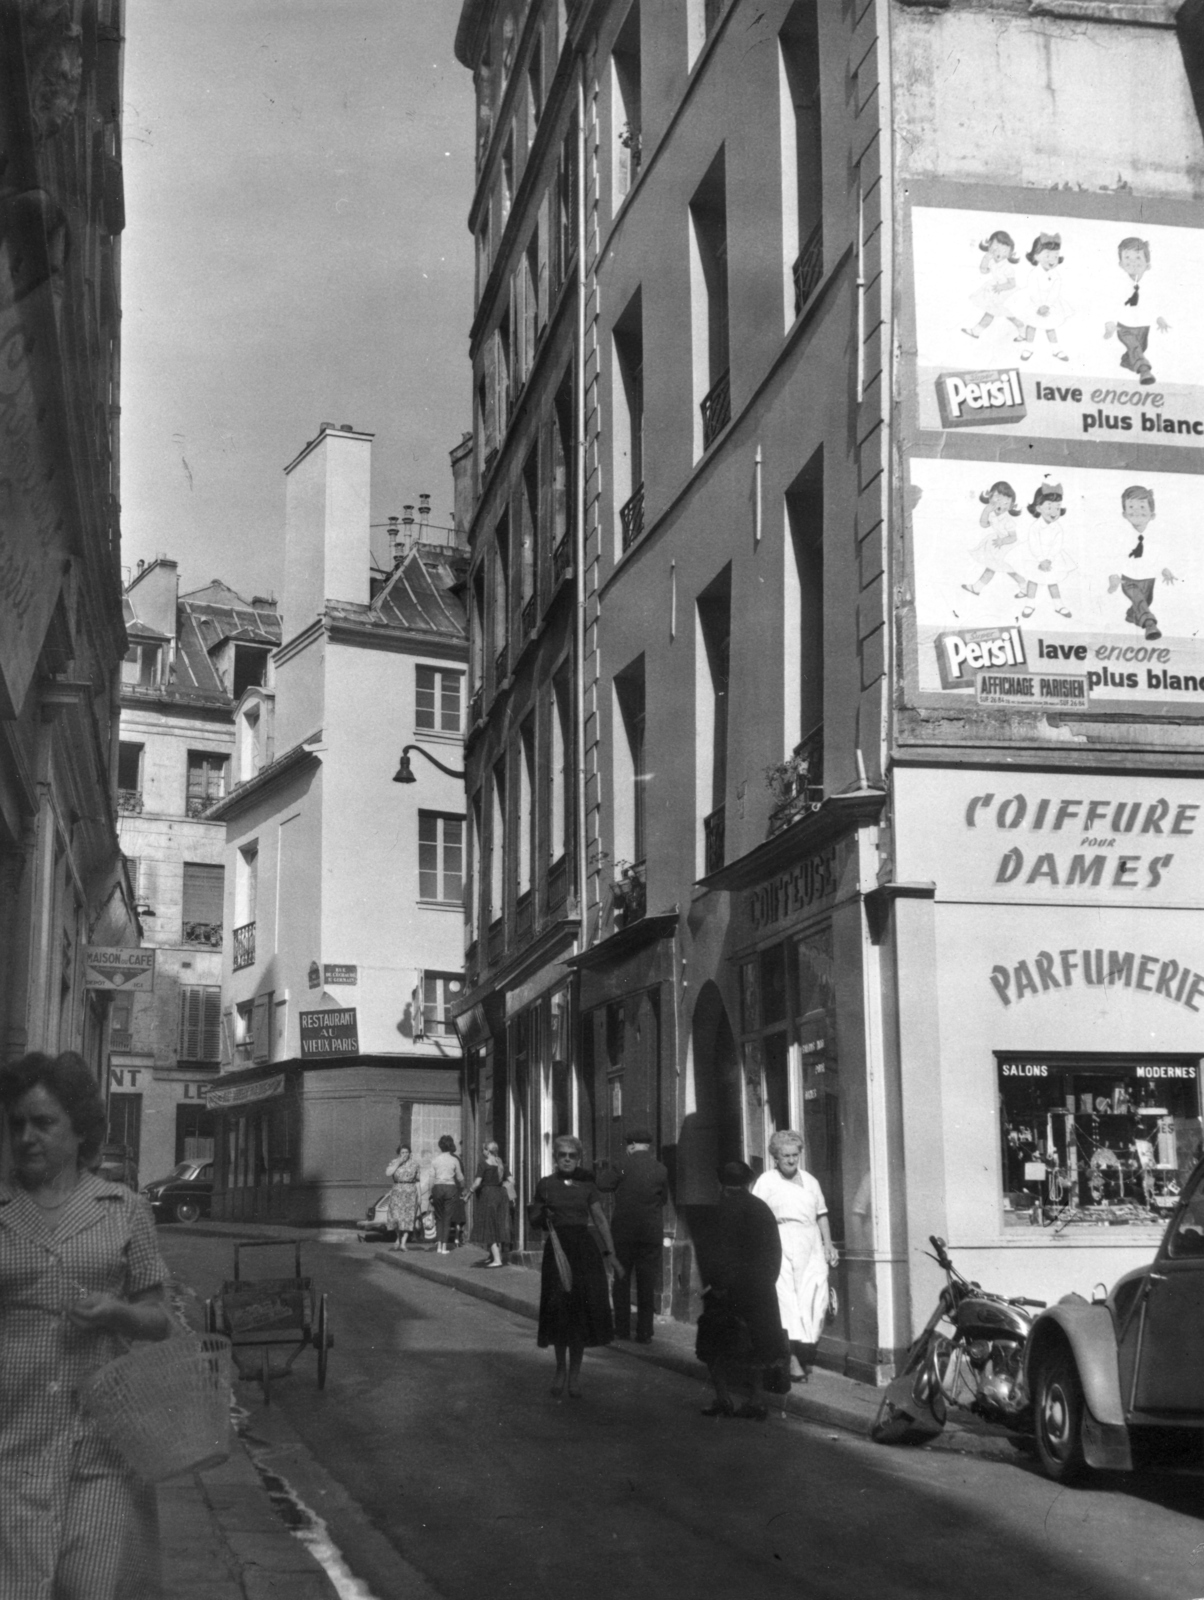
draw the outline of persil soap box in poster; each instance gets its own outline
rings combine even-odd
[[[960,430],[1087,441],[1100,445],[1142,443],[1204,448],[1204,315],[1198,286],[1204,279],[1204,231],[1188,228],[989,211],[917,207],[912,212],[919,424],[924,430]]]
[[[909,461],[919,691],[948,692],[978,706],[1039,711],[1138,709],[1155,713],[1204,714],[1204,538],[1199,537],[1201,478],[1192,475],[1031,463],[978,462],[914,457]]]

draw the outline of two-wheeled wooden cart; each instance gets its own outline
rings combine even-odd
[[[301,1275],[301,1241],[259,1240],[234,1245],[234,1277],[224,1282],[221,1293],[206,1302],[206,1331],[223,1334],[231,1340],[235,1363],[242,1376],[258,1376],[266,1405],[270,1403],[270,1379],[288,1374],[302,1351],[311,1347],[317,1352],[317,1376],[319,1390],[325,1387],[329,1352],[333,1344],[327,1295],[316,1290],[310,1277]],[[243,1277],[241,1255],[243,1251],[262,1248],[290,1249],[294,1251],[294,1276],[252,1279]],[[271,1367],[272,1350],[289,1350],[283,1366]]]

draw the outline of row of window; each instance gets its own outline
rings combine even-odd
[[[536,625],[540,588],[550,597],[569,566],[567,546],[573,500],[573,374],[568,370],[554,392],[546,414],[536,424],[533,439],[514,488],[503,505],[490,541],[471,578],[470,672],[473,693],[482,687],[491,655],[496,665],[495,684],[503,682],[512,663],[511,646],[520,647]]]
[[[553,677],[529,715],[521,722],[508,752],[492,768],[485,783],[471,796],[470,809],[473,832],[473,861],[478,865],[479,881],[469,889],[470,938],[476,940],[481,923],[492,925],[505,915],[508,888],[522,907],[535,886],[536,862],[543,856],[551,874],[566,855],[567,840],[571,837],[569,764],[572,752],[570,682],[566,668]]]

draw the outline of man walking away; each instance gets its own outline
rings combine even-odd
[[[619,1167],[603,1163],[596,1179],[599,1189],[615,1194],[611,1228],[616,1255],[623,1274],[615,1273],[612,1288],[615,1334],[618,1339],[631,1339],[631,1285],[634,1278],[637,1305],[636,1342],[651,1343],[663,1237],[663,1210],[668,1198],[668,1171],[652,1153],[652,1134],[643,1128],[631,1130],[626,1139],[627,1161]]]

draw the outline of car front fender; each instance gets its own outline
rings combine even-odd
[[[1077,1301],[1056,1305],[1043,1312],[1032,1328],[1026,1345],[1025,1374],[1030,1393],[1037,1364],[1057,1344],[1068,1346],[1074,1358],[1088,1410],[1097,1422],[1109,1426],[1124,1426],[1126,1422],[1121,1394],[1115,1330],[1110,1310],[1104,1305]]]

